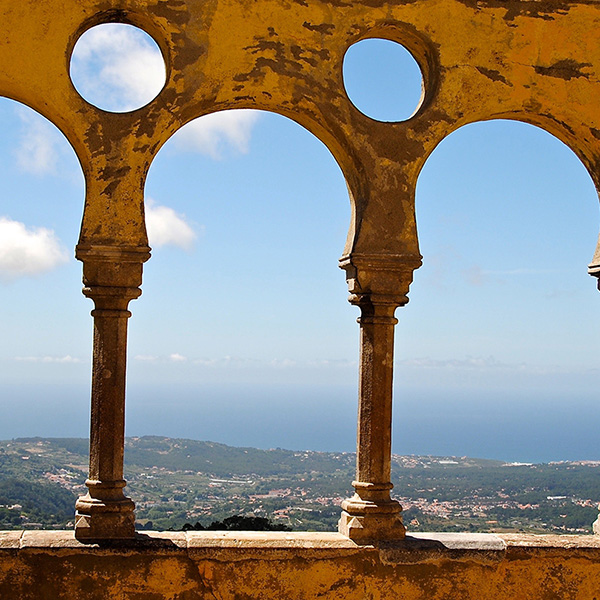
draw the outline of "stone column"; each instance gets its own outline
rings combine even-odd
[[[149,258],[149,248],[131,249],[102,246],[86,247],[78,246],[76,257],[84,262],[84,286],[83,293],[94,301],[95,308],[91,313],[94,319],[94,336],[91,403],[90,457],[89,476],[86,482],[88,493],[77,500],[76,509],[75,537],[82,540],[122,539],[135,537],[134,502],[124,495],[125,481],[123,475],[125,390],[127,341],[127,320],[131,315],[128,309],[129,302],[141,294],[142,263]]]
[[[342,259],[341,266],[346,269],[351,293],[350,302],[360,307],[361,315],[358,320],[360,328],[359,407],[358,413],[357,466],[354,496],[341,504],[343,510],[339,525],[339,531],[359,543],[368,543],[380,540],[402,539],[406,534],[402,521],[400,504],[391,498],[391,441],[394,343],[395,309],[409,302],[406,296],[412,277],[413,266],[388,264],[381,260],[377,261],[372,257],[357,268],[358,259]]]

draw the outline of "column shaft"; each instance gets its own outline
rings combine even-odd
[[[396,305],[387,303],[375,304],[370,297],[360,299],[361,316],[358,320],[361,329],[360,342],[359,399],[357,445],[357,464],[356,479],[353,483],[355,495],[342,503],[343,512],[340,521],[340,531],[359,543],[377,540],[402,539],[406,533],[400,516],[401,506],[390,498],[391,482],[391,441],[394,339],[394,327],[397,322],[394,316]]]
[[[93,310],[92,315],[94,319],[94,361],[92,373],[92,396],[90,446],[90,467],[89,480],[122,482],[123,476],[123,442],[125,421],[124,416],[124,400],[126,361],[127,319],[130,315],[129,311]]]
[[[392,313],[378,316],[372,315],[364,315],[358,320],[360,324],[360,340],[361,352],[359,378],[359,403],[357,449],[357,482],[362,482],[388,489],[390,482],[392,396],[394,339],[394,325],[398,322],[393,316],[394,307],[384,307],[383,312]]]

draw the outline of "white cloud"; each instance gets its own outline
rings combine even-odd
[[[145,362],[156,362],[157,358],[156,356],[148,355],[135,355],[134,360]]]
[[[187,357],[184,356],[178,353],[174,353],[169,356],[169,359],[173,362],[183,362],[187,361]]]
[[[538,368],[524,363],[505,363],[497,360],[492,356],[486,357],[467,357],[463,359],[434,359],[427,357],[405,359],[396,361],[397,366],[424,369],[473,370],[483,371],[494,370],[501,370],[520,371]]]
[[[76,44],[71,61],[71,77],[77,89],[86,100],[105,110],[124,112],[139,108],[154,99],[163,87],[165,80],[165,65],[160,51],[151,38],[139,29],[128,25],[115,23],[96,26],[84,33]],[[201,117],[187,124],[175,134],[176,148],[197,152],[219,159],[225,150],[230,149],[242,153],[247,153],[252,129],[259,117],[259,112],[247,109],[221,111]]]
[[[145,207],[146,224],[148,232],[149,242],[152,247],[170,245],[177,246],[186,250],[190,250],[196,237],[195,232],[187,222],[185,215],[176,213],[174,210],[168,207],[156,204],[151,198],[146,200]]]
[[[489,283],[502,284],[506,283],[505,277],[537,276],[542,275],[558,274],[562,271],[555,269],[516,268],[512,269],[496,270],[484,269],[478,265],[472,265],[471,267],[463,269],[461,272],[465,280],[472,286],[480,287]]]
[[[134,360],[144,363],[166,364],[173,363],[182,363],[186,362],[201,369],[248,370],[254,370],[265,369],[271,371],[293,370],[306,371],[333,371],[357,368],[357,362],[343,359],[298,360],[287,358],[264,359],[238,356],[226,356],[218,358],[211,358],[207,357],[199,358],[189,357],[179,353],[174,353],[167,355],[134,355]]]
[[[231,148],[240,153],[247,153],[252,130],[259,117],[259,111],[245,109],[230,110],[214,113],[195,119],[180,129],[173,137],[176,147],[185,150],[196,151],[216,159],[220,158],[227,147]]]
[[[59,155],[60,135],[49,122],[33,111],[24,107],[19,107],[15,112],[23,124],[20,140],[15,150],[15,154],[18,167],[26,172],[37,175],[56,174]]]
[[[298,366],[298,362],[291,359],[283,358],[285,359],[274,359],[269,362],[269,366],[280,369],[291,368]]]
[[[262,359],[234,356],[227,356],[220,358],[204,358],[194,359],[193,363],[203,367],[230,368],[242,369],[249,368],[256,369],[261,368],[283,370],[281,369],[315,370],[313,369],[326,370],[356,368],[358,362],[344,359],[295,360],[288,358]]]
[[[307,365],[311,367],[326,368],[346,369],[350,368],[354,369],[358,366],[358,362],[356,360],[340,359],[320,359],[322,360],[308,361]]]
[[[9,280],[38,274],[49,271],[68,261],[68,254],[52,230],[40,227],[27,228],[23,223],[4,217],[0,217],[0,279]]]
[[[81,359],[68,355],[61,357],[49,356],[37,357],[33,356],[27,357],[15,357],[15,360],[19,361],[30,362],[53,363],[80,363],[84,362]]]
[[[101,108],[112,111],[123,112],[136,109],[153,100],[163,87],[165,80],[165,67],[163,58],[156,44],[141,30],[132,26],[112,23],[96,26],[84,33],[75,46],[71,63],[71,76],[76,87],[85,99]]]
[[[231,367],[238,368],[242,368],[259,366],[263,363],[257,359],[233,356],[226,356],[221,358],[200,358],[193,361],[196,364],[204,367],[225,368]]]
[[[274,359],[269,362],[268,366],[280,369],[290,368],[297,369],[317,369],[324,370],[356,368],[358,362],[345,359],[323,359],[303,361],[299,361],[287,358],[283,359]]]

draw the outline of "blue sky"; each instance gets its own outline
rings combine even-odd
[[[289,417],[301,409],[293,390],[312,385],[307,405],[321,407],[323,424],[334,423],[342,410],[345,431],[335,450],[354,438],[358,342],[357,310],[348,304],[344,274],[337,266],[349,225],[349,200],[341,172],[323,144],[283,116],[235,110],[199,119],[177,133],[155,158],[146,185],[148,227],[153,256],[145,268],[142,298],[131,303],[128,432],[177,435],[158,407],[163,403],[189,408],[199,389],[209,411],[212,394],[224,415],[247,414],[238,406],[244,388],[263,398],[261,409]],[[417,216],[424,266],[416,272],[408,306],[398,310],[396,357],[397,418],[416,401],[424,412],[450,398],[453,412],[476,406],[494,416],[500,397],[513,406],[593,402],[598,371],[599,327],[595,314],[600,296],[586,270],[598,235],[598,199],[587,171],[569,149],[545,132],[523,123],[496,121],[466,126],[443,141],[425,165],[417,189]],[[76,158],[59,131],[34,112],[14,102],[0,100],[0,171],[4,187],[0,202],[0,395],[0,435],[86,435],[91,347],[91,302],[81,295],[81,265],[73,257],[83,207],[83,180]],[[162,84],[162,61],[129,30],[101,29],[79,43],[80,59],[72,64],[72,75],[80,92],[109,110],[128,110],[151,100]],[[419,103],[419,76],[401,48],[388,42],[363,56],[354,47],[345,67],[349,96],[365,113],[383,120],[407,118]],[[256,445],[285,445],[273,428],[261,432],[265,441],[241,440]],[[396,61],[398,77],[381,77],[389,61]],[[212,437],[200,422],[188,437]],[[116,56],[128,58],[118,66],[109,65]],[[287,441],[301,446],[300,436]]]

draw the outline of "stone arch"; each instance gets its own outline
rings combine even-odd
[[[586,170],[594,185],[598,195],[600,195],[600,160],[595,146],[586,143],[586,136],[576,136],[574,127],[550,114],[540,114],[532,112],[515,112],[492,114],[486,117],[472,120],[466,119],[462,122],[456,124],[430,147],[420,158],[417,177],[420,177],[423,168],[439,144],[464,127],[481,123],[504,120],[528,124],[545,132],[566,146],[578,159]],[[600,237],[590,268],[590,273],[600,278]],[[586,126],[587,131],[592,131],[591,137],[595,137],[593,128]],[[417,180],[414,184],[416,190]]]
[[[448,310],[448,318],[441,319],[442,339],[460,338],[460,319],[473,325],[464,327],[473,337],[492,334],[496,317],[491,312],[486,322],[487,303],[494,303],[494,295],[506,295],[507,312],[500,307],[497,317],[506,319],[506,332],[512,331],[512,339],[519,339],[518,313],[532,315],[531,319],[523,319],[520,327],[530,334],[524,338],[523,347],[535,339],[535,325],[542,336],[571,311],[550,296],[582,288],[581,311],[588,309],[594,291],[586,286],[585,264],[590,257],[597,230],[596,195],[592,180],[578,156],[562,141],[541,128],[515,120],[501,122],[490,120],[471,124],[453,132],[429,159],[419,181],[425,184],[417,193],[417,213],[425,268],[417,275],[429,281],[413,291],[413,300],[430,311]],[[501,361],[513,361],[505,343],[494,346],[490,339],[489,352],[483,343],[457,345],[459,354],[488,357],[488,352]],[[442,357],[454,351],[452,343],[440,348],[419,348],[421,342],[413,337],[416,356],[431,354]],[[529,149],[519,153],[520,161],[502,161],[502,154],[511,153],[513,145]],[[590,327],[578,329],[578,322],[594,320],[583,316],[570,321],[572,330],[580,335]],[[519,348],[513,360],[541,361],[546,347],[540,347],[538,359],[535,354],[517,359]],[[546,147],[549,151],[548,166],[532,154],[539,148],[540,156]],[[546,348],[555,348],[552,358],[560,362],[558,347],[549,335]],[[564,326],[555,339],[569,339],[569,328]],[[547,323],[541,322],[543,311],[554,311]],[[448,307],[436,301],[438,293],[441,297],[448,295]],[[477,150],[480,144],[485,147],[481,158]],[[437,253],[438,269],[431,269]],[[535,301],[545,308],[536,312]],[[487,187],[488,166],[492,183]],[[432,281],[434,277],[441,289],[437,290]],[[439,220],[443,216],[447,221],[445,227]],[[473,279],[467,272],[473,266]],[[440,256],[445,245],[449,250]],[[474,306],[472,319],[469,306]]]
[[[179,123],[155,149],[154,153],[147,167],[143,182],[145,188],[147,174],[160,150],[164,148],[175,135],[192,122],[207,116],[231,110],[254,110],[258,112],[272,113],[296,123],[300,127],[315,138],[324,146],[335,161],[341,172],[347,185],[351,213],[348,236],[349,240],[355,228],[354,224],[356,217],[355,198],[364,195],[366,186],[364,179],[356,177],[356,172],[362,172],[356,156],[330,131],[326,130],[319,122],[303,112],[298,112],[274,108],[268,104],[258,105],[245,101],[241,101],[233,107],[228,106],[216,107],[207,112],[188,115],[184,122]]]
[[[595,149],[586,144],[586,136],[578,136],[576,128],[582,128],[581,123],[571,122],[562,118],[560,107],[556,105],[556,115],[549,113],[541,113],[534,110],[526,111],[492,112],[474,119],[467,118],[457,123],[442,137],[436,142],[436,146],[449,136],[465,126],[485,122],[501,120],[521,122],[541,129],[561,142],[572,151],[583,164],[600,194],[600,178]],[[427,161],[433,149],[424,157]],[[584,124],[583,129],[592,129]]]
[[[420,265],[414,210],[414,191],[421,166],[440,140],[464,123],[505,115],[540,120],[579,154],[598,184],[600,137],[597,106],[600,50],[589,28],[599,20],[597,7],[589,2],[572,3],[567,10],[548,2],[532,11],[530,3],[466,2],[372,2],[366,3],[295,2],[279,7],[269,2],[241,3],[192,0],[127,3],[116,11],[96,1],[5,3],[1,8],[5,44],[0,47],[0,91],[41,111],[67,135],[79,158],[88,184],[78,255],[84,263],[85,293],[95,300],[96,342],[93,382],[93,427],[89,495],[79,501],[78,537],[131,537],[133,505],[122,495],[122,449],[119,445],[124,387],[127,306],[139,293],[143,263],[150,256],[143,221],[143,180],[155,154],[168,137],[189,119],[218,110],[247,107],[273,110],[295,119],[323,141],[340,163],[352,195],[352,215],[349,239],[341,263],[347,275],[352,301],[360,307],[363,338],[360,439],[356,497],[345,504],[342,530],[360,541],[403,537],[398,505],[389,499],[389,445],[394,309],[406,303],[413,270]],[[79,33],[93,24],[107,21],[128,22],[142,27],[156,39],[167,61],[168,81],[155,101],[133,113],[109,115],[87,104],[77,95],[69,79],[69,53]],[[428,74],[426,101],[408,122],[396,124],[376,124],[353,109],[341,86],[343,54],[353,41],[376,35],[397,40],[408,48]]]

